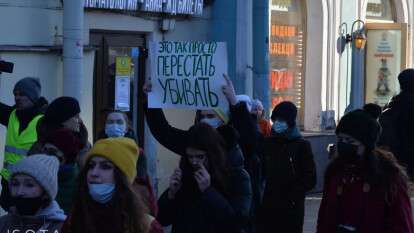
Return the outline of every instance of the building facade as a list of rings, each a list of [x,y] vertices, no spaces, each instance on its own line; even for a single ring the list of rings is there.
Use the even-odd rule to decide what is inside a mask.
[[[150,42],[163,40],[178,41],[227,41],[229,72],[238,94],[244,93],[262,100],[268,110],[283,100],[294,101],[300,110],[298,123],[305,132],[311,132],[310,137],[313,143],[319,170],[323,171],[327,163],[325,144],[332,141],[331,133],[325,131],[348,110],[359,107],[366,102],[377,102],[381,104],[398,91],[395,80],[399,70],[413,65],[413,39],[414,7],[413,0],[357,0],[353,1],[319,0],[121,0],[82,0],[83,20],[80,28],[82,36],[81,77],[75,81],[80,83],[78,98],[81,104],[81,116],[90,134],[90,141],[94,140],[103,128],[105,112],[114,108],[127,109],[139,138],[139,143],[144,149],[149,161],[149,170],[161,191],[165,188],[179,157],[171,153],[156,142],[145,125],[140,99],[142,95],[141,88],[145,79],[150,76],[151,60],[147,55]],[[11,105],[15,102],[11,91],[15,83],[24,76],[40,77],[43,94],[49,101],[68,92],[68,79],[65,75],[63,50],[66,33],[64,29],[65,14],[63,0],[0,0],[0,59],[15,62],[14,74],[0,74],[0,101]],[[119,57],[129,57],[129,96],[121,95],[117,88],[117,61]],[[165,115],[173,126],[186,129],[193,123],[194,111],[168,110]],[[366,34],[366,45],[364,49],[355,48],[355,40],[348,43],[345,36],[361,30]],[[5,127],[0,127],[0,149],[4,144]],[[364,22],[353,24],[357,18]]]

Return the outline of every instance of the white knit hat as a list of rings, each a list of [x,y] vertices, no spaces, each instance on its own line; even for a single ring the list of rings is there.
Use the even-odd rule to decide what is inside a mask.
[[[14,175],[23,173],[31,176],[39,183],[48,194],[53,201],[57,195],[58,187],[58,178],[59,162],[57,158],[53,156],[42,154],[36,154],[24,158],[15,164],[10,166],[11,177],[15,176]]]

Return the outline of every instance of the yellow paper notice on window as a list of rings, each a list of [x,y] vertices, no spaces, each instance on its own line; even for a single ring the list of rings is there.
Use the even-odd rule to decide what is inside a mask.
[[[131,57],[125,56],[119,56],[115,58],[116,60],[116,76],[130,76],[131,74]]]

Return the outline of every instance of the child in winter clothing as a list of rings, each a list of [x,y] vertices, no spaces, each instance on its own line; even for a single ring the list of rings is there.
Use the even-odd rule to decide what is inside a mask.
[[[10,167],[11,177],[9,184],[12,203],[9,214],[0,218],[0,233],[13,232],[59,232],[62,225],[66,218],[64,213],[55,200],[58,188],[57,181],[57,175],[59,167],[59,163],[58,159],[52,156],[39,154],[26,157]]]
[[[356,110],[344,116],[339,123],[336,130],[337,138],[337,156],[328,167],[325,176],[325,185],[318,218],[317,233],[337,233],[341,232],[376,233],[414,233],[412,210],[408,193],[407,176],[405,171],[396,161],[392,154],[376,148],[376,144],[380,131],[380,127],[375,119],[362,110]]]
[[[131,185],[136,176],[136,165],[138,157],[138,147],[134,141],[128,138],[121,137],[98,140],[85,159],[86,165],[82,170],[79,175],[77,191],[71,213],[63,228],[62,232],[69,233],[161,233],[162,229],[154,218],[147,214],[145,208],[141,202],[140,198],[131,189]]]

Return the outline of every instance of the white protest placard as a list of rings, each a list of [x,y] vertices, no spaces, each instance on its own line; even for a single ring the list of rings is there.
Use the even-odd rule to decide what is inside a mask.
[[[151,43],[150,52],[152,61],[151,70],[152,91],[148,96],[150,108],[172,108],[199,109],[203,110],[217,108],[224,110],[228,110],[228,102],[223,93],[222,88],[226,83],[223,74],[227,74],[227,55],[226,44],[223,42],[184,42],[163,41]]]

